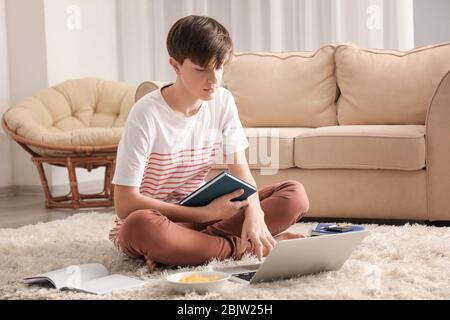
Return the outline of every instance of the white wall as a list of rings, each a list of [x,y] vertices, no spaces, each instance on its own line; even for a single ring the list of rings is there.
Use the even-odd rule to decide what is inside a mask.
[[[115,1],[107,0],[45,0],[45,29],[47,53],[47,62],[48,82],[50,86],[68,79],[90,76],[96,76],[113,80],[118,80],[118,71],[116,19],[116,12]]]
[[[43,0],[6,0],[6,18],[8,45],[9,73],[10,85],[10,95],[11,105],[26,97],[48,86],[47,73],[44,21]],[[22,149],[15,143],[13,143],[13,184],[23,186],[36,186],[40,185],[39,177],[35,168],[30,159],[30,155]]]
[[[46,40],[48,85],[52,86],[65,80],[84,77],[93,76],[111,80],[118,80],[118,55],[116,23],[116,10],[115,1],[109,0],[44,0],[45,10],[45,32]],[[89,173],[84,170],[77,170],[77,177],[79,182],[94,181],[103,179],[104,169],[98,169]],[[51,185],[55,186],[67,183],[67,171],[63,168],[52,167]]]
[[[414,15],[415,37],[415,46],[421,46],[450,41],[450,0],[434,0],[430,1],[424,0],[414,0]]]
[[[5,0],[0,0],[0,116],[7,109],[10,103],[9,82],[8,52],[7,51],[6,25],[5,18]],[[8,187],[13,184],[11,143],[9,137],[0,129],[0,187]]]

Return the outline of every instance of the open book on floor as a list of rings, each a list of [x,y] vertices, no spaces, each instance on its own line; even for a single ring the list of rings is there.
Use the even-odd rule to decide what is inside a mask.
[[[38,283],[51,283],[56,289],[63,290],[75,290],[95,294],[104,294],[115,291],[128,289],[143,285],[145,281],[118,274],[109,274],[104,265],[97,263],[90,263],[88,264],[72,265],[68,267],[32,276],[26,277],[22,280],[27,284]]]

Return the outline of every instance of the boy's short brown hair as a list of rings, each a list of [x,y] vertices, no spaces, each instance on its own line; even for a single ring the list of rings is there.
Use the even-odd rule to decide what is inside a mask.
[[[231,58],[233,50],[233,46],[232,41],[226,28],[213,18],[203,16],[191,15],[179,19],[171,28],[167,37],[167,47],[169,55],[177,61],[182,64],[187,57],[195,64],[203,68],[212,67],[216,68],[228,62]]]

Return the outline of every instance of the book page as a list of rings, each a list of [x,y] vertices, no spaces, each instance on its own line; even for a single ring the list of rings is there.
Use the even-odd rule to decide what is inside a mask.
[[[24,282],[29,283],[34,283],[38,282],[49,281],[58,289],[65,287],[72,288],[81,288],[81,284],[90,280],[108,275],[108,271],[102,264],[96,263],[73,265],[63,268],[45,273],[32,276],[24,278]]]
[[[98,294],[103,294],[115,291],[128,289],[139,286],[145,284],[145,281],[141,280],[118,274],[114,274],[103,277],[94,279],[86,282],[83,282],[80,289],[86,292]]]

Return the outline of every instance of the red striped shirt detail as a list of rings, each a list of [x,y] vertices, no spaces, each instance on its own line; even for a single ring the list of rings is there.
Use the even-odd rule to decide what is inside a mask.
[[[194,151],[209,149],[214,148],[212,147],[217,146],[221,144],[221,142],[217,142],[210,146],[201,148],[189,149],[182,150],[178,152],[172,153],[157,153],[155,152],[151,153],[150,157],[153,155],[168,156],[177,154],[185,152]]]
[[[148,158],[140,188],[140,193],[153,198],[167,202],[174,203],[178,202],[202,185],[217,152],[220,141],[210,146],[196,149],[188,149],[173,153],[151,153]],[[118,238],[120,227],[125,221],[117,217],[115,221],[116,225],[109,233],[109,238],[119,249]]]

